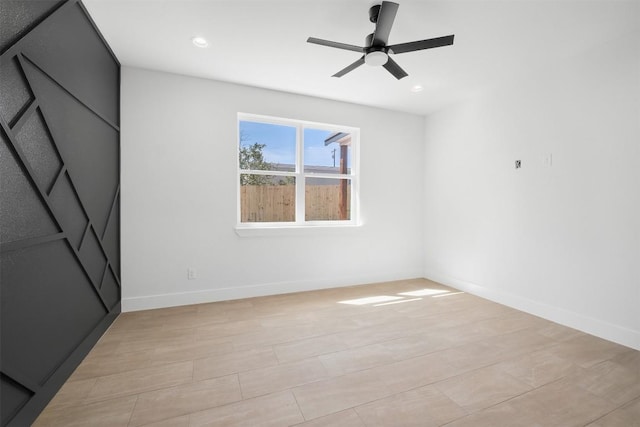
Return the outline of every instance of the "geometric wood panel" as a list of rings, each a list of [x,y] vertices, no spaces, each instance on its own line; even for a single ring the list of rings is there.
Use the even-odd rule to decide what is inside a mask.
[[[31,391],[2,373],[0,375],[0,408],[3,408],[0,412],[0,420],[2,425],[6,425],[13,418],[14,418],[19,409],[24,406],[33,395]]]
[[[102,285],[102,280],[107,264],[106,256],[103,250],[92,226],[89,226],[86,231],[79,250],[79,257],[93,283],[97,285],[99,289]]]
[[[119,153],[118,139],[119,135],[118,129],[111,125],[68,92],[41,69],[44,65],[27,60],[23,61],[25,72],[53,138],[68,170],[75,187],[97,230],[101,233],[105,228],[110,209],[118,187],[119,172],[117,168]],[[73,122],[67,119],[73,117]]]
[[[108,307],[112,307],[117,304],[120,300],[120,287],[115,279],[115,275],[111,268],[107,268],[105,274],[100,291],[103,298]]]
[[[68,8],[64,13],[52,15],[38,26],[37,31],[46,36],[45,38],[24,38],[23,49],[35,63],[39,64],[57,82],[76,96],[94,111],[98,113],[107,121],[115,125],[119,120],[119,92],[111,89],[119,85],[119,64],[113,60],[113,54],[93,25],[85,10],[78,4]]]
[[[118,193],[114,205],[112,208],[113,212],[109,217],[109,221],[102,237],[102,243],[106,253],[110,260],[110,265],[114,272],[115,276],[120,277],[120,255],[119,257],[120,249],[120,197]]]
[[[50,375],[66,358],[68,349],[74,348],[93,330],[108,311],[101,298],[93,288],[87,276],[75,258],[73,252],[64,238],[0,254],[2,265],[3,296],[2,331],[2,363],[8,374],[12,373],[28,380],[29,384],[42,385]]]
[[[38,192],[37,187],[33,185],[21,166],[19,160],[13,152],[9,140],[2,131],[0,135],[0,170],[2,174],[2,185],[0,185],[0,230],[0,242],[5,243],[55,234],[61,231],[50,215]]]
[[[0,53],[4,53],[7,49],[36,26],[43,18],[47,16],[58,6],[62,3],[60,0],[40,0],[36,1],[14,0],[3,0],[0,4],[0,13],[8,18],[2,20],[3,29],[0,33]]]
[[[0,327],[1,331],[0,400],[1,426],[27,426],[34,420],[120,311],[120,158],[119,101],[120,65],[79,1],[1,1],[3,25],[0,41],[0,171],[2,182],[0,186]]]
[[[78,197],[72,185],[72,183],[67,173],[63,173],[57,180],[49,195],[49,198],[53,211],[57,213],[57,217],[69,240],[73,247],[79,249],[88,224],[88,219],[83,210]]]
[[[62,166],[60,158],[49,134],[41,112],[37,108],[26,120],[20,130],[13,129],[16,136],[16,140],[35,174],[37,179],[42,186],[47,189],[51,188],[55,178],[56,178]]]
[[[12,123],[21,111],[33,100],[33,96],[26,81],[24,74],[21,69],[17,58],[13,57],[5,59],[0,66],[0,74],[2,77],[0,80],[0,92],[2,95],[2,101],[0,104],[0,117],[7,123]]]

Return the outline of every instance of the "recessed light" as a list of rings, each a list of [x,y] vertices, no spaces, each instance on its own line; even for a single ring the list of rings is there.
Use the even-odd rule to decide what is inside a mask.
[[[202,37],[193,37],[192,39],[192,43],[197,47],[202,48],[206,48],[208,45],[208,43],[206,39]]]
[[[423,91],[423,86],[419,85],[415,85],[410,88],[411,92],[417,93]]]

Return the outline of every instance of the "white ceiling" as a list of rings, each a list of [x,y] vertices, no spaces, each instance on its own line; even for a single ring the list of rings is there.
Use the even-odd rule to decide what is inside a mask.
[[[418,114],[427,114],[505,80],[532,70],[562,65],[562,60],[615,39],[636,28],[639,17],[628,14],[621,1],[545,0],[445,0],[432,1],[396,0],[400,5],[389,40],[393,44],[455,34],[454,46],[395,55],[394,59],[410,74],[399,82],[382,68],[364,65],[340,79],[330,76],[359,58],[358,53],[305,43],[309,36],[363,46],[365,36],[374,30],[368,19],[368,9],[375,1],[361,0],[84,0],[85,5],[122,65],[152,69],[374,106]],[[210,44],[207,49],[195,48],[190,41],[193,36],[204,36]],[[411,93],[410,88],[418,83],[425,88],[421,93]]]

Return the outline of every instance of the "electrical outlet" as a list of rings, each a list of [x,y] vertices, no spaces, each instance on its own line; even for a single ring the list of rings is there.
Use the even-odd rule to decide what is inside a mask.
[[[517,169],[521,168],[521,160],[516,160],[515,163],[515,168]]]
[[[196,270],[192,268],[188,268],[187,271],[187,276],[188,280],[193,280],[197,279],[197,274]]]

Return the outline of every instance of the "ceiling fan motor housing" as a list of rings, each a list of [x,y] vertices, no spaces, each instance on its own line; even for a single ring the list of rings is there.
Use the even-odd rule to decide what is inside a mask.
[[[381,5],[373,5],[369,10],[369,16],[370,22],[375,23],[377,22]]]
[[[365,37],[365,44],[364,42],[365,49],[371,48],[374,47],[374,34],[373,32]],[[382,45],[375,46],[376,47],[384,47],[383,43]]]

